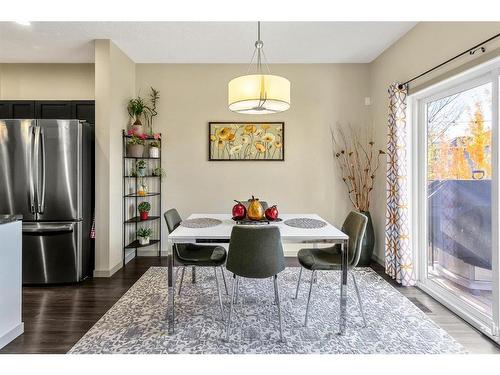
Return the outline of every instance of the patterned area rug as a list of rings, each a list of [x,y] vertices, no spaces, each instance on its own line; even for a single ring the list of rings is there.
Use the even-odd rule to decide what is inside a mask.
[[[337,336],[339,307],[339,272],[319,272],[317,282],[313,287],[309,323],[306,329],[303,325],[310,272],[304,270],[298,299],[293,301],[299,268],[288,268],[280,274],[279,281],[285,342],[279,342],[278,320],[271,279],[256,280],[244,279],[240,284],[240,299],[236,307],[229,342],[224,340],[225,325],[221,320],[213,269],[197,269],[197,284],[191,284],[189,276],[185,278],[181,296],[176,298],[176,334],[168,336],[166,316],[167,290],[166,283],[167,269],[162,267],[151,267],[129,290],[80,340],[68,353],[275,353],[292,354],[325,353],[337,354],[380,353],[410,354],[415,353],[465,353],[465,349],[404,296],[368,267],[356,270],[364,305],[368,326],[364,329],[351,282],[348,289],[348,322],[345,336]],[[229,309],[229,297],[223,294],[226,317]],[[227,276],[229,292],[233,279]],[[217,273],[223,289],[221,274]]]

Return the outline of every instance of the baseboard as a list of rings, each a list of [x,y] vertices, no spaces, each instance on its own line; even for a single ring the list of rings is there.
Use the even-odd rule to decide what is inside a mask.
[[[24,323],[22,322],[1,336],[0,337],[0,349],[2,348],[19,336],[24,333]]]
[[[380,258],[374,253],[373,252],[372,259],[373,260],[380,265],[384,267],[385,267],[385,260]]]
[[[122,263],[121,261],[109,270],[94,270],[93,275],[93,277],[98,278],[108,278],[112,276],[115,273],[122,268]],[[132,255],[132,257],[131,260],[133,257]]]

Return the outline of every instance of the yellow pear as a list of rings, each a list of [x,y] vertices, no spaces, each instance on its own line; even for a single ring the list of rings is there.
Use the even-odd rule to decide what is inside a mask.
[[[250,220],[259,220],[263,219],[264,215],[264,211],[262,206],[260,203],[258,198],[254,198],[252,195],[252,199],[250,201],[247,212],[247,215]]]

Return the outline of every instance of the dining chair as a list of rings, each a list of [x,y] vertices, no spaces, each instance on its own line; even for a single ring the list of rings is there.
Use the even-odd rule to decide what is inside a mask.
[[[218,267],[221,271],[226,292],[228,294],[227,286],[223,266],[226,260],[227,255],[226,251],[223,247],[215,245],[201,245],[188,243],[186,244],[174,244],[173,254],[174,256],[174,267],[176,263],[182,266],[181,277],[178,293],[180,296],[186,266],[207,267],[213,267],[215,280],[217,289],[222,320],[224,321],[224,312],[220,288],[217,273]],[[181,224],[182,219],[176,209],[170,209],[163,214],[170,234]]]
[[[303,268],[312,271],[307,302],[304,327],[305,325],[307,328],[309,308],[313,286],[317,271],[337,271],[341,270],[341,251],[339,244],[332,247],[317,249],[312,249],[308,248],[299,250],[298,255],[298,260],[301,265],[296,291],[294,299],[297,299]],[[343,223],[342,230],[349,238],[347,249],[348,263],[348,271],[351,275],[357,296],[359,307],[365,327],[367,326],[365,316],[363,311],[362,302],[355,275],[352,271],[358,264],[361,254],[362,244],[366,229],[368,218],[364,215],[355,211],[351,211]]]
[[[226,341],[229,337],[233,305],[239,286],[240,278],[249,278],[256,279],[273,278],[275,302],[278,310],[280,341],[283,341],[282,321],[278,282],[278,274],[285,269],[285,263],[279,228],[275,226],[258,227],[254,226],[234,226],[232,230],[231,235],[226,266],[227,270],[233,273],[233,282],[229,314],[226,331]]]

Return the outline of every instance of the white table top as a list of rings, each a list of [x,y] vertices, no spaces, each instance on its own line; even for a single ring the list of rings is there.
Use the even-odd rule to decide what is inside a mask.
[[[347,240],[348,236],[316,214],[281,214],[280,217],[283,221],[269,224],[279,228],[283,242],[294,243],[298,243],[331,242]],[[177,228],[168,236],[168,240],[174,243],[190,242],[194,242],[198,239],[213,240],[230,240],[232,227],[237,224],[231,219],[231,215],[227,214],[192,214],[187,219],[204,218],[214,218],[223,221],[220,225],[204,228],[188,228],[181,225]],[[311,229],[307,228],[297,228],[286,225],[284,221],[293,218],[300,218],[300,217],[320,220],[327,223],[325,227]]]

